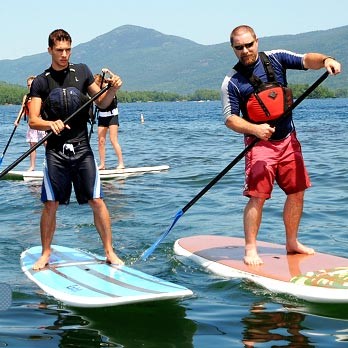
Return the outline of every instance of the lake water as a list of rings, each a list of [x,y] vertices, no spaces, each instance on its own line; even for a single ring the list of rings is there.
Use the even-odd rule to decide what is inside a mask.
[[[183,263],[173,254],[173,243],[177,238],[198,234],[212,234],[242,237],[242,215],[246,199],[242,196],[243,176],[243,161],[241,161],[185,214],[146,262],[137,262],[134,267],[151,274],[188,287],[194,292],[194,296],[183,300],[129,305],[103,309],[79,309],[68,307],[42,295],[37,287],[20,271],[19,254],[27,248],[40,243],[39,224],[41,209],[39,185],[18,181],[0,181],[0,282],[11,285],[13,293],[12,305],[7,311],[0,311],[0,347],[125,347],[129,348],[146,347],[203,347],[348,347],[348,305],[314,305],[285,296],[272,294],[248,282],[236,279],[228,280],[206,272],[196,265]],[[243,149],[242,136],[229,131],[222,123],[220,102],[181,102],[177,103],[137,103],[120,105],[120,139],[126,165],[130,167],[169,164],[170,171],[104,182],[105,199],[111,214],[115,246],[119,254],[127,264],[132,264],[170,225],[176,212],[183,207]],[[295,111],[295,121],[313,186],[306,194],[305,209],[301,225],[300,240],[319,251],[347,257],[348,193],[347,158],[348,99],[327,100],[305,100]],[[89,206],[79,206],[73,198],[70,205],[59,209],[54,244],[74,246],[99,254],[103,254],[101,242],[95,230]],[[285,195],[276,187],[272,199],[266,203],[259,240],[284,243],[284,232],[281,215]],[[0,168],[4,169],[28,149],[25,140],[26,125],[24,121],[17,129]],[[11,133],[19,106],[0,106],[0,150],[3,151]],[[116,166],[115,157],[108,146],[108,167]],[[43,160],[43,148],[39,148],[37,165],[39,170]],[[27,157],[16,169],[27,169],[30,161]],[[92,137],[93,147],[96,151],[96,131]],[[140,123],[141,112],[146,122]]]

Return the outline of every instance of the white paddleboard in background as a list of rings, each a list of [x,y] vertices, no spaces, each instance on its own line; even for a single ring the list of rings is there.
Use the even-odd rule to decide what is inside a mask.
[[[140,175],[147,173],[154,173],[168,170],[170,166],[166,165],[162,165],[158,166],[139,167],[120,169],[113,169],[99,170],[101,180],[122,179],[129,177],[129,176]],[[3,180],[15,180],[34,181],[43,180],[43,171],[17,171],[13,170],[15,171],[10,171],[1,178]]]
[[[40,180],[40,182],[43,178],[43,171],[26,171],[12,170],[14,171],[10,171],[1,178],[1,180],[13,180],[36,181]]]
[[[258,252],[264,263],[258,266],[248,266],[243,262],[244,250],[244,238],[239,238],[209,235],[200,235],[178,239],[175,243],[174,250],[176,254],[192,260],[213,273],[229,278],[245,278],[273,292],[291,295],[304,300],[321,303],[348,303],[348,259],[318,252],[312,255],[298,254],[288,254],[284,245],[258,241]]]
[[[23,272],[45,292],[56,299],[68,305],[79,307],[106,307],[132,303],[184,298],[192,295],[192,291],[184,287],[161,279],[127,266],[117,266],[106,263],[104,258],[76,249],[53,245],[49,266],[36,272],[32,268],[41,254],[41,246],[36,246],[26,250],[21,254],[20,261]]]
[[[107,170],[109,169],[101,170],[99,171],[101,180],[105,180],[117,178],[123,178],[134,175],[139,175],[147,173],[154,173],[168,170],[170,166],[166,165],[162,165],[160,166],[136,167],[132,168],[117,169],[113,169]]]

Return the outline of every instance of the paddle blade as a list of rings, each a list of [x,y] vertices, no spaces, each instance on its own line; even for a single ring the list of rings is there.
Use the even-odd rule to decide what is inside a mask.
[[[140,257],[141,260],[146,261],[146,260],[153,252],[157,247],[164,239],[167,236],[174,226],[179,219],[184,213],[184,212],[185,211],[182,210],[178,211],[174,218],[174,219],[170,227],[160,236],[156,242],[143,252],[141,256]]]

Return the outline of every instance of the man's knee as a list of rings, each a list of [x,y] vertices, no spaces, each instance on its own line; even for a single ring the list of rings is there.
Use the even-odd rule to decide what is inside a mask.
[[[96,209],[104,207],[105,204],[102,198],[94,198],[88,201],[89,205],[93,208],[91,209]]]
[[[287,197],[288,199],[296,201],[303,201],[304,197],[304,195],[305,191],[299,191],[299,192],[288,194]]]

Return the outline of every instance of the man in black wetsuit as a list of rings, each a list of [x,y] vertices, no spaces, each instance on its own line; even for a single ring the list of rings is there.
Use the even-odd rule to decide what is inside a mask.
[[[42,247],[42,254],[32,269],[42,269],[48,264],[51,250],[51,245],[56,225],[56,214],[59,204],[68,204],[73,184],[78,204],[89,203],[93,211],[95,225],[101,237],[106,256],[106,261],[113,264],[123,264],[113,249],[110,216],[107,208],[103,200],[103,194],[99,175],[94,156],[89,144],[87,124],[88,118],[88,108],[80,112],[65,125],[64,120],[80,107],[66,104],[68,112],[63,113],[64,105],[58,105],[58,112],[54,105],[47,102],[52,94],[68,90],[74,95],[81,99],[81,105],[86,99],[86,95],[95,96],[101,89],[94,81],[93,74],[85,64],[70,64],[71,46],[72,40],[69,34],[60,28],[49,34],[48,45],[48,53],[52,56],[51,67],[37,77],[32,83],[31,92],[32,97],[29,118],[30,128],[54,132],[47,140],[45,169],[41,198],[44,205],[40,224]],[[118,76],[111,73],[107,81],[111,87],[94,102],[103,109],[110,104],[123,81]]]

